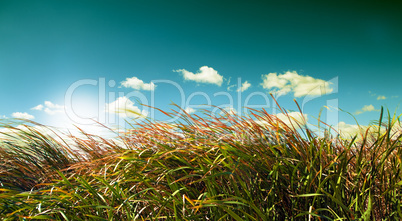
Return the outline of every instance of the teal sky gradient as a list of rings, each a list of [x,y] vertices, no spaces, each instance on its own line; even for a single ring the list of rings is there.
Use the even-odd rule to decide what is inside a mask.
[[[117,87],[127,78],[136,77],[147,83],[153,80],[167,79],[178,83],[188,95],[196,91],[202,91],[211,95],[215,92],[226,91],[228,79],[235,83],[239,77],[253,85],[243,93],[243,97],[253,92],[270,93],[261,86],[263,75],[271,73],[283,74],[287,71],[295,71],[300,75],[306,75],[327,81],[338,77],[338,92],[310,101],[303,111],[313,117],[317,117],[320,109],[329,100],[337,99],[339,107],[352,113],[367,105],[373,105],[377,110],[383,105],[394,111],[402,100],[401,88],[402,76],[402,4],[389,1],[289,1],[183,1],[102,1],[63,1],[0,0],[0,102],[0,116],[11,117],[14,112],[25,112],[34,116],[37,121],[52,124],[58,117],[30,109],[46,101],[65,106],[65,93],[72,84],[80,80],[105,78],[106,83],[113,79],[117,86],[107,88],[107,92],[120,92],[129,93],[132,89]],[[201,66],[211,67],[225,78],[222,86],[185,81],[182,75],[172,70],[184,69],[196,73]],[[168,85],[157,84],[155,105],[165,110],[171,108],[170,101],[178,102],[178,97]],[[86,86],[79,89],[76,94],[82,102],[96,106],[97,87]],[[366,124],[379,118],[379,111],[370,111],[355,116],[360,124]],[[287,109],[296,110],[293,93],[278,98],[279,103]],[[353,119],[340,112],[338,119],[354,125]],[[215,106],[225,102],[223,97],[213,99]],[[152,96],[150,91],[140,91],[147,97]],[[384,100],[377,100],[378,96],[386,96]],[[295,99],[301,103],[304,97]],[[261,102],[256,98],[255,103]],[[235,89],[230,93],[235,94]]]

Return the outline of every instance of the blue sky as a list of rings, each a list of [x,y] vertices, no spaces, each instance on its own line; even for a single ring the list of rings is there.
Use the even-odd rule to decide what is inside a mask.
[[[379,109],[383,106],[394,112],[402,100],[401,88],[402,76],[402,16],[400,12],[402,4],[383,1],[357,1],[353,3],[346,1],[182,1],[86,1],[29,1],[0,0],[0,9],[0,118],[25,117],[46,124],[60,126],[85,118],[92,118],[107,124],[121,122],[127,115],[111,110],[124,103],[124,107],[164,120],[163,116],[151,112],[138,105],[139,98],[164,110],[170,110],[172,101],[186,109],[188,105],[206,104],[210,100],[213,105],[232,105],[237,112],[243,112],[239,107],[245,106],[248,97],[248,104],[265,105],[264,95],[270,99],[269,111],[273,108],[273,102],[268,93],[276,94],[279,104],[290,111],[298,111],[293,99],[303,105],[303,111],[312,123],[322,107],[328,105],[333,107],[327,116],[326,108],[322,115],[333,124],[340,122],[350,125],[356,124],[351,116],[343,112],[335,112],[336,106],[355,115],[360,124],[366,125],[379,117]],[[247,81],[250,86],[239,95],[237,88]],[[66,111],[74,111],[74,117],[70,116]],[[319,87],[327,86],[323,93]]]

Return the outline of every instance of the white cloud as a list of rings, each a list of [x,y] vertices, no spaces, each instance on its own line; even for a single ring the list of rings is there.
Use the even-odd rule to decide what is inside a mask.
[[[221,86],[223,82],[223,76],[219,74],[218,73],[217,71],[210,67],[206,66],[202,66],[196,74],[195,74],[184,69],[174,70],[175,72],[179,72],[183,74],[185,80],[189,80],[194,81],[198,83],[204,83],[215,84],[219,86]]]
[[[274,115],[286,125],[291,128],[299,129],[300,128],[306,124],[308,120],[308,116],[307,114],[303,114],[299,112],[290,112],[286,114],[280,113]],[[269,123],[266,121],[257,120],[255,122],[262,125],[267,124]]]
[[[378,95],[378,94],[371,92],[373,91],[368,91],[368,93],[372,96],[377,96],[377,100],[383,100],[387,99],[387,97],[382,95]]]
[[[346,138],[353,137],[359,133],[364,131],[365,127],[360,126],[356,125],[346,124],[346,123],[341,121],[334,127],[337,128],[340,135]]]
[[[119,114],[119,116],[126,118],[126,117],[135,118],[143,118],[147,116],[147,112],[145,110],[141,111],[137,106],[134,106],[134,102],[133,102],[126,97],[124,95],[123,97],[119,97],[116,101],[106,104],[106,111],[111,113],[115,113]]]
[[[242,85],[237,91],[239,92],[240,90],[242,92],[248,89],[251,85],[248,81],[245,81]]]
[[[373,105],[366,105],[361,109],[364,111],[374,111],[375,109]]]
[[[368,130],[368,134],[376,134],[378,131],[378,126],[375,125],[369,126],[358,125],[348,124],[342,121],[335,126],[335,129],[337,129],[341,137],[342,137],[346,139],[351,138],[355,136],[360,134],[361,136],[358,136],[358,140],[361,140],[364,135],[365,136],[367,130]],[[381,127],[380,132],[381,134],[385,133],[385,129]]]
[[[281,121],[287,125],[287,126],[292,127],[292,125],[296,128],[300,128],[300,127],[305,125],[308,119],[308,118],[307,114],[303,114],[299,112],[290,112],[286,114],[281,113],[277,114],[276,113],[276,117],[280,119]]]
[[[186,107],[188,108],[185,108],[185,111],[189,114],[196,112],[196,110],[190,107]]]
[[[340,136],[346,139],[349,139],[357,135],[358,135],[357,140],[362,140],[364,135],[365,137],[367,131],[369,137],[373,135],[377,137],[378,129],[378,125],[365,126],[363,125],[356,125],[348,124],[344,122],[340,121],[334,128],[335,129],[339,132]],[[399,133],[401,130],[401,125],[396,124],[392,127],[391,138],[392,139],[394,139],[398,137]],[[386,132],[386,128],[381,126],[380,130],[380,134],[384,134]]]
[[[6,119],[8,118],[4,115],[0,116],[0,118]]]
[[[334,90],[330,86],[330,82],[325,81],[320,79],[316,79],[312,77],[299,75],[296,71],[288,71],[284,74],[270,73],[270,74],[262,76],[263,80],[261,84],[264,89],[268,89],[280,95],[284,95],[290,92],[293,92],[295,97],[300,97],[308,95],[322,95],[330,93]]]
[[[64,113],[64,106],[56,104],[53,104],[53,103],[49,101],[45,101],[44,103],[46,107],[45,110],[44,108],[45,113],[52,115],[58,113]]]
[[[56,109],[46,108],[45,107],[44,112],[51,115],[58,113],[63,113],[64,111],[64,109]]]
[[[121,81],[121,85],[127,88],[129,87],[138,90],[146,90],[151,91],[155,90],[156,85],[155,84],[151,82],[152,83],[145,83],[141,80],[136,77],[131,77],[133,78],[126,78],[126,80],[122,82]]]
[[[373,105],[369,104],[371,105],[364,105],[362,109],[356,111],[355,114],[356,115],[363,114],[361,113],[374,111],[378,111],[380,110],[376,110]]]
[[[20,112],[14,112],[16,113],[12,113],[12,117],[17,118],[26,119],[31,120],[35,118],[34,116],[29,114],[25,112],[24,113]]]
[[[39,111],[43,109],[44,106],[41,104],[40,104],[32,108],[30,109],[32,110],[39,110]]]
[[[62,105],[55,104],[49,101],[45,101],[44,104],[45,105],[40,104],[30,109],[33,110],[44,111],[46,113],[52,115],[58,113],[64,113],[64,106]]]
[[[54,104],[53,103],[49,101],[46,101],[44,102],[46,107],[53,109],[64,109],[64,106],[60,105]]]
[[[388,99],[384,96],[380,95],[377,97],[377,100],[383,100]]]

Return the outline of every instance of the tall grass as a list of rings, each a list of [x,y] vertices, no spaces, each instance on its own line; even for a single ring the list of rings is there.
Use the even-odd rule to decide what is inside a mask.
[[[139,123],[126,133],[122,134],[117,142],[86,133],[84,138],[73,137],[67,142],[56,136],[43,133],[31,126],[21,129],[6,124],[2,126],[14,129],[13,138],[4,139],[0,144],[0,181],[2,186],[0,190],[0,217],[4,220],[46,219],[51,220],[289,220],[366,220],[383,219],[396,220],[402,217],[401,135],[392,129],[399,118],[386,118],[381,114],[376,133],[369,133],[368,129],[361,139],[344,139],[327,131],[323,137],[306,128],[297,129],[298,125],[287,125],[275,116],[263,111],[252,110],[252,116],[242,117],[226,112],[219,116],[207,112],[202,116],[184,114],[174,111],[166,114],[171,117],[179,116],[180,120],[173,124],[147,121]]]

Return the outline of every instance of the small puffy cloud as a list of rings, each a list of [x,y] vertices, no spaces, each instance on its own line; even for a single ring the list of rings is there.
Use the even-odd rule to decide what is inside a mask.
[[[263,76],[262,75],[263,81],[261,84],[263,88],[279,94],[280,95],[284,95],[288,93],[293,92],[295,97],[300,97],[308,95],[322,95],[331,93],[334,89],[330,87],[330,82],[325,81],[320,79],[316,79],[312,77],[299,75],[296,71],[288,71],[284,74],[271,73]]]
[[[0,118],[6,119],[8,118],[4,115],[0,115]]]
[[[383,100],[388,99],[384,96],[380,95],[377,97],[377,100]]]
[[[53,103],[49,101],[46,101],[44,102],[46,107],[45,106],[44,112],[45,110],[45,113],[52,115],[58,113],[63,113],[64,111],[64,106],[56,104],[53,104]]]
[[[35,118],[34,116],[29,114],[25,112],[24,113],[20,112],[14,112],[16,113],[12,113],[12,117],[17,118],[25,119],[30,120],[34,119]]]
[[[145,83],[141,80],[136,77],[131,77],[133,78],[126,78],[126,80],[122,82],[121,81],[121,85],[127,88],[132,88],[138,90],[146,90],[151,91],[155,90],[156,86],[155,84],[151,82],[152,83]]]
[[[134,106],[134,102],[133,102],[126,97],[124,95],[123,97],[119,97],[116,101],[106,104],[106,111],[110,113],[116,113],[120,116],[126,118],[126,117],[135,118],[143,118],[147,116],[147,112],[145,110],[141,111],[137,106]]]
[[[185,112],[189,114],[196,112],[196,110],[190,107],[186,107],[188,108],[185,108]]]
[[[361,109],[356,111],[355,114],[356,115],[363,114],[361,113],[374,111],[378,111],[380,110],[376,110],[373,105],[369,104],[371,105],[364,105],[362,109],[361,107]]]
[[[40,104],[32,108],[30,109],[32,110],[39,110],[39,111],[43,110],[44,106],[41,104]]]
[[[44,102],[46,107],[53,109],[63,109],[64,107],[65,106],[54,104],[53,103],[49,101],[46,101]]]
[[[49,101],[45,101],[44,104],[45,105],[40,104],[30,109],[33,110],[44,111],[46,113],[52,115],[58,113],[64,113],[64,106],[62,105],[55,104]]]
[[[248,81],[245,81],[242,85],[237,91],[239,92],[240,90],[242,92],[248,89],[251,85]]]
[[[378,94],[371,92],[373,91],[368,91],[369,94],[374,97],[376,96],[377,98],[377,100],[383,100],[387,99],[387,97],[382,95],[378,95]]]
[[[182,73],[185,80],[189,80],[194,81],[198,83],[204,83],[215,84],[219,86],[221,86],[223,82],[223,76],[218,73],[217,71],[210,67],[206,66],[202,66],[196,74],[195,72],[195,74],[184,69],[174,70],[176,72]]]
[[[373,105],[366,105],[361,109],[364,111],[374,111],[375,109]]]
[[[56,104],[53,104],[53,103],[49,101],[45,101],[45,104],[46,108],[44,109],[45,113],[52,115],[58,113],[63,113],[64,111],[64,106]]]

